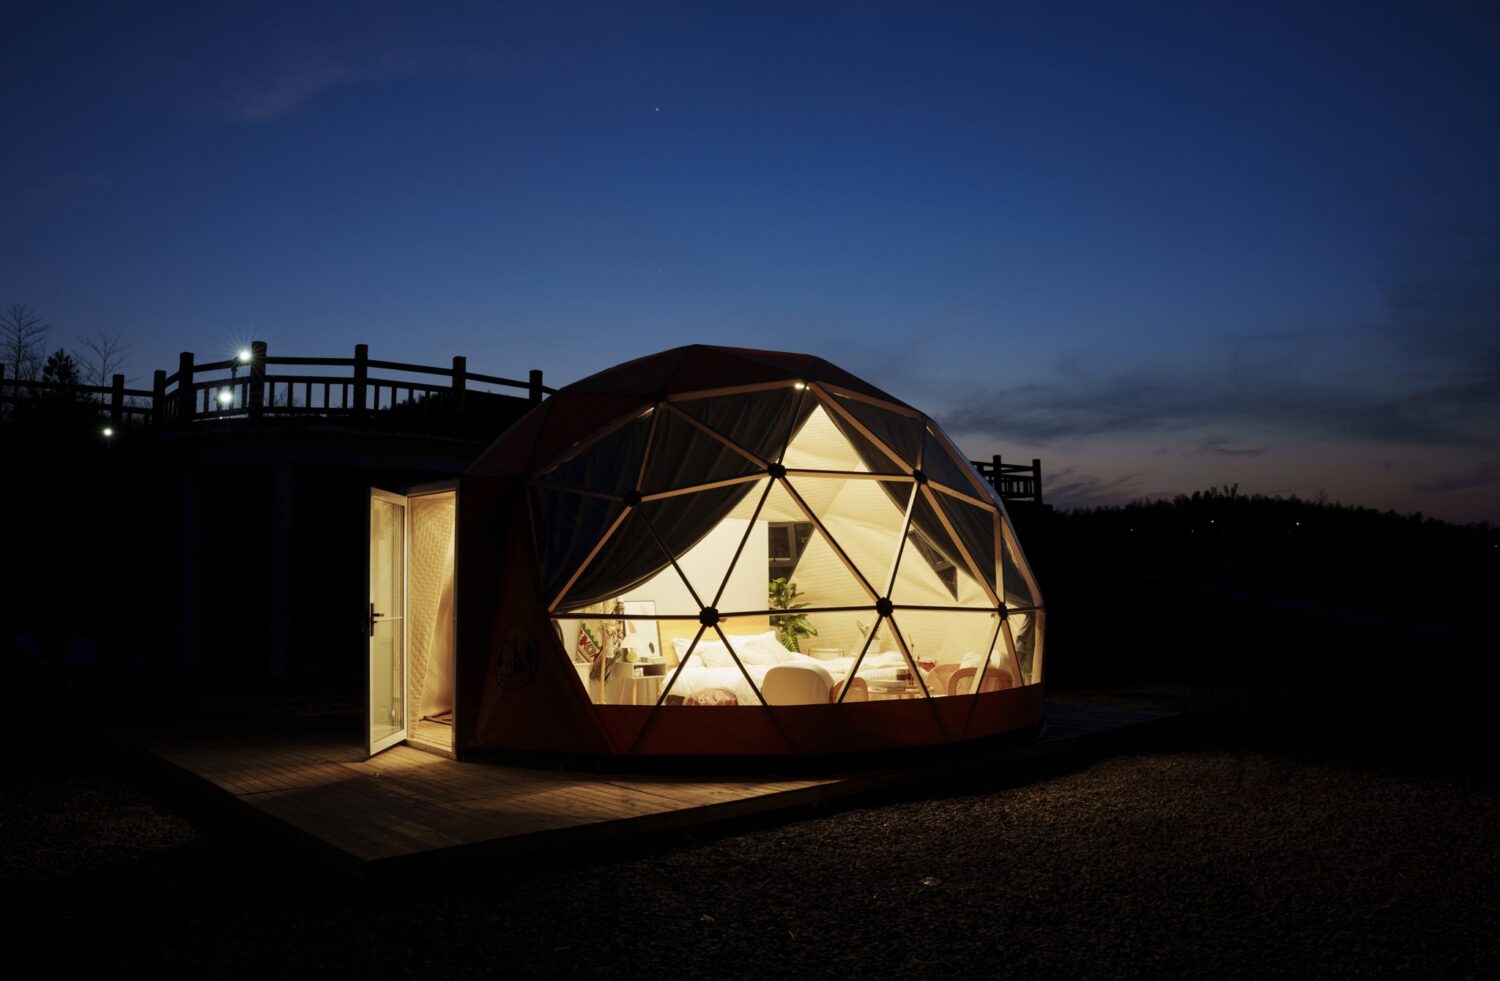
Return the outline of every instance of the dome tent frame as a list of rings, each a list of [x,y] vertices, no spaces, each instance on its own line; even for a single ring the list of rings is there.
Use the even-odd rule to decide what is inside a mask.
[[[458,529],[459,611],[457,747],[627,755],[784,755],[947,743],[1026,728],[1039,722],[1045,608],[1003,503],[930,417],[827,363],[805,355],[693,346],[630,362],[564,388],[502,436],[461,479]],[[828,570],[842,568],[849,593],[839,602],[813,602],[795,611],[803,617],[872,616],[855,654],[824,702],[782,703],[768,697],[728,623],[786,616],[765,602],[765,567],[760,565],[761,601],[752,607],[723,603],[753,536],[774,497],[780,516],[806,526]],[[608,704],[601,668],[596,692],[571,662],[563,627],[587,621],[653,621],[690,632],[649,704]],[[869,542],[846,541],[852,520],[808,499],[857,481],[867,509],[885,499],[900,523],[882,525],[894,555],[873,569]],[[673,704],[678,685],[708,641],[721,647],[750,697],[731,705]],[[976,663],[935,675],[917,653],[913,623],[930,632],[958,617],[983,649]],[[707,580],[683,571],[689,554],[731,517],[745,523],[722,574]],[[685,596],[680,605],[648,613],[598,612],[602,596],[618,597],[649,580]],[[861,701],[877,636],[895,646],[881,656],[906,680],[905,698]],[[818,427],[845,443],[845,462],[832,468],[789,457],[804,433]],[[931,592],[937,568],[945,567],[952,603],[898,591],[903,576]],[[516,663],[520,646],[524,671],[501,674],[496,665]],[[937,690],[956,676],[965,690]],[[994,621],[978,633],[977,615]]]

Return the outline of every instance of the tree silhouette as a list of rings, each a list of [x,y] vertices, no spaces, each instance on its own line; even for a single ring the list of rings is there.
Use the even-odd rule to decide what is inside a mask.
[[[26,304],[12,303],[0,315],[0,353],[9,375],[16,380],[35,380],[41,374],[45,349],[43,345],[52,325],[42,321]]]
[[[110,334],[102,330],[89,337],[80,339],[83,351],[75,350],[72,354],[81,382],[86,385],[108,387],[112,384],[114,374],[123,374],[130,361],[129,353],[130,345],[118,334]]]

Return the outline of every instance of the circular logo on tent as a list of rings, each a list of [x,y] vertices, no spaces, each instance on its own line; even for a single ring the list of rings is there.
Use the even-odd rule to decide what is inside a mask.
[[[495,683],[503,690],[517,690],[529,685],[534,678],[538,663],[538,652],[532,637],[525,627],[518,625],[507,631],[501,638],[496,647],[494,662]]]

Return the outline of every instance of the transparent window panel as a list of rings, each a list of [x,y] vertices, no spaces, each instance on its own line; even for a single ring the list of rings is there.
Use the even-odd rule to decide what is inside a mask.
[[[403,622],[399,619],[376,621],[370,642],[371,657],[370,694],[370,734],[372,742],[388,739],[406,727],[405,691],[401,674]]]
[[[981,490],[976,485],[977,477],[967,460],[955,457],[946,442],[928,432],[925,437],[925,444],[922,469],[929,479],[972,497],[979,497]]]
[[[399,733],[407,725],[405,625],[406,601],[405,583],[406,561],[405,547],[406,508],[400,504],[373,497],[370,502],[370,611],[374,615],[370,640],[369,691],[370,743],[374,745]]]
[[[672,402],[675,407],[760,458],[769,462],[779,461],[799,420],[805,416],[813,400],[803,389],[796,389],[789,385],[785,388],[735,395],[711,397]]]
[[[918,467],[925,433],[923,420],[919,417],[905,415],[893,409],[885,409],[857,399],[835,393],[833,397],[838,407],[851,416],[880,444],[887,448],[908,467]]]
[[[763,479],[753,484],[707,491],[642,504],[641,511],[663,542],[685,542],[689,545],[676,553],[676,568],[665,567],[649,582],[631,591],[635,598],[657,600],[659,613],[699,613],[704,606],[764,609],[766,587],[767,549],[766,521],[760,518],[758,508],[766,494],[767,481]],[[701,518],[694,518],[694,510],[701,512]],[[714,522],[716,514],[727,515]]]
[[[797,588],[793,602],[806,604],[806,608],[873,606],[874,598],[851,567],[858,568],[841,537],[830,539],[798,504],[783,482],[777,481],[769,492],[754,531],[759,551],[752,555],[748,547],[735,568],[734,579],[748,582],[751,574],[745,567],[754,567],[762,577],[761,594],[756,606],[744,606],[727,598],[719,607],[724,614],[771,609],[769,560],[773,524],[793,527],[797,550],[796,561],[787,580]],[[810,501],[808,508],[826,524],[827,513],[820,514]]]
[[[639,609],[626,602],[597,604],[583,612],[595,614],[581,618],[574,616],[554,620],[573,669],[591,700],[596,704],[655,705],[675,661],[671,653],[671,636],[678,622],[662,619],[642,618]]]
[[[673,640],[664,693],[666,703],[710,707],[762,704],[759,686],[767,667],[793,655],[779,646],[766,615],[724,618],[715,628],[699,630],[699,624],[691,623],[691,633]],[[687,633],[688,624],[680,627]]]
[[[535,478],[535,483],[551,487],[572,487],[618,496],[635,489],[641,475],[641,467],[651,432],[654,411],[649,411],[638,418],[589,442],[552,469],[544,471]]]
[[[923,697],[923,689],[904,653],[889,620],[880,618],[872,611],[868,614],[843,614],[853,621],[861,644],[846,657],[825,664],[837,679],[837,693],[846,701],[894,700]]]
[[[920,494],[913,508],[911,524],[890,595],[896,606],[966,607],[993,610],[995,605],[983,584],[978,581],[927,496]]]
[[[782,461],[788,470],[810,470],[858,473],[880,473],[896,475],[904,472],[901,466],[867,440],[858,430],[818,401],[807,414],[787,448]]]
[[[880,479],[798,475],[787,478],[790,485],[819,519],[830,538],[876,594],[883,595],[888,589],[906,521],[906,508],[915,483],[905,479]]]
[[[671,410],[661,410],[648,452],[640,492],[649,495],[752,475],[764,470],[763,464],[752,459]]]
[[[657,539],[639,510],[626,510],[620,523],[574,580],[558,607],[558,612],[576,612],[617,598],[625,591],[650,580],[664,570],[671,571],[669,558],[657,543]]]
[[[544,595],[549,603],[580,567],[624,509],[624,504],[602,498],[532,486],[531,492],[534,534]]]
[[[893,618],[932,698],[966,693],[975,682],[969,681],[969,689],[963,689],[962,680],[975,676],[989,656],[992,665],[999,666],[994,656],[1000,617],[992,611],[947,611],[905,610],[897,608]]]
[[[950,525],[987,584],[995,590],[998,598],[999,582],[997,575],[996,558],[999,551],[999,517],[996,511],[975,506],[938,490],[932,492],[932,499],[936,501]]]
[[[1015,651],[1015,659],[1012,667],[1022,684],[1033,684],[1040,681],[1042,635],[1040,618],[1037,613],[1012,613],[1006,618]]]
[[[1008,606],[1027,607],[1037,605],[1037,598],[1028,584],[1027,577],[1023,575],[1021,560],[1015,551],[1013,533],[1008,527],[1001,527],[1004,547],[1002,555],[1002,581],[1005,601]]]

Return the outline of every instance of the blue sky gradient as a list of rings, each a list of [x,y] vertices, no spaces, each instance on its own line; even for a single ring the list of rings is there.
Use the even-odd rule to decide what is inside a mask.
[[[379,357],[439,363],[461,352],[475,370],[516,376],[540,366],[554,384],[663,347],[702,341],[821,354],[939,417],[973,456],[1043,457],[1054,503],[1087,505],[1237,482],[1246,490],[1315,495],[1460,519],[1500,519],[1500,28],[1493,6],[1478,4],[415,4],[20,4],[1,11],[0,303],[25,302],[53,324],[57,345],[103,329],[130,340],[135,374],[173,365],[179,349],[214,358],[255,337],[282,354],[331,354],[365,341]]]

